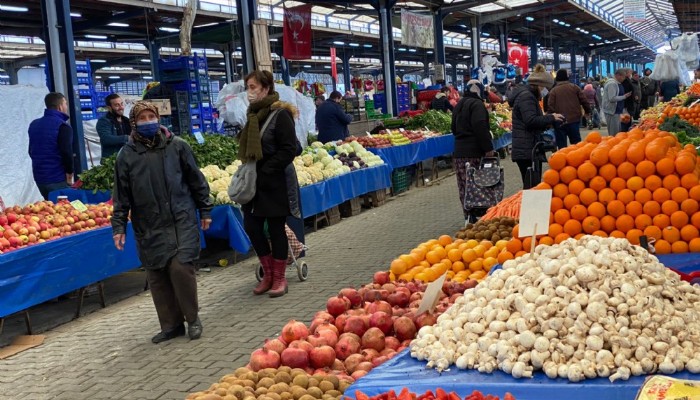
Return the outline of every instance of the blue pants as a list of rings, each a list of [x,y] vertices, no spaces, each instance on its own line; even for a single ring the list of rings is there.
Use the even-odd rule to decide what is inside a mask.
[[[568,146],[567,137],[571,145],[581,142],[580,127],[580,121],[578,122],[574,122],[559,126],[560,127],[555,128],[555,136],[558,149],[562,149]]]

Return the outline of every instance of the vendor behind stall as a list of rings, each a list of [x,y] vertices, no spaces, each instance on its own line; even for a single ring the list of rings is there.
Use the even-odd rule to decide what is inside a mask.
[[[452,112],[454,108],[449,101],[448,95],[450,91],[450,87],[443,87],[440,91],[431,102],[431,109],[446,112]]]
[[[348,126],[353,120],[352,115],[345,113],[341,104],[342,94],[337,91],[333,91],[330,95],[329,99],[322,103],[317,109],[315,118],[318,131],[318,140],[323,143],[345,139],[349,133]]]

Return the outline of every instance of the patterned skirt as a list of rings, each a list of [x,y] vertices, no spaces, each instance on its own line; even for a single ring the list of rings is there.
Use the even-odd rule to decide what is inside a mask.
[[[453,160],[456,171],[460,200],[466,220],[471,215],[477,214],[482,215],[486,209],[495,205],[502,200],[504,192],[504,172],[501,170],[501,179],[499,183],[491,187],[481,187],[476,184],[472,176],[468,172],[468,167],[478,167],[481,162],[481,158],[459,158],[455,157]]]

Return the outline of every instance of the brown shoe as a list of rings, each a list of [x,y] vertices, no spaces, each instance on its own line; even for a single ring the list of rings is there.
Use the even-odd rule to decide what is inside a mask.
[[[287,260],[281,260],[273,259],[272,263],[273,277],[273,284],[271,288],[268,293],[270,297],[278,297],[282,296],[287,293],[288,290],[286,277],[285,276],[287,264]]]
[[[253,291],[255,295],[260,295],[268,291],[272,288],[273,284],[273,280],[274,274],[272,267],[273,257],[270,255],[259,257],[259,258],[263,271],[263,277],[260,283],[255,287]]]

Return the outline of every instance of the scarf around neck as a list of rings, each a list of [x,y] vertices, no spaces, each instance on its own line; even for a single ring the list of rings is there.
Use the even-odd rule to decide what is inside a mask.
[[[268,116],[271,110],[271,105],[279,100],[279,93],[273,92],[261,100],[250,104],[247,113],[247,121],[241,133],[239,143],[239,158],[243,161],[257,161],[263,158],[262,151],[260,125]]]

